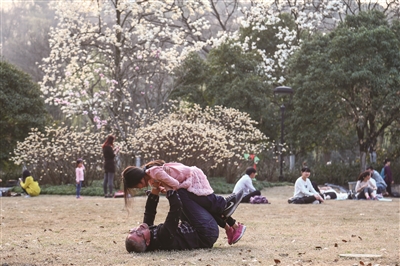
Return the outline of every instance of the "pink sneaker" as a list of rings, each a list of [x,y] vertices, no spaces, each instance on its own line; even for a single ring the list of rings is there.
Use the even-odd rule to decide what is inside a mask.
[[[235,231],[232,227],[229,227],[228,231],[227,229],[226,232],[227,237],[228,241],[228,244],[231,245],[232,245],[232,241]]]
[[[242,224],[238,222],[238,228],[233,230],[235,231],[234,232],[232,240],[232,244],[234,244],[238,242],[240,240],[244,233],[246,229],[246,228],[247,227]]]

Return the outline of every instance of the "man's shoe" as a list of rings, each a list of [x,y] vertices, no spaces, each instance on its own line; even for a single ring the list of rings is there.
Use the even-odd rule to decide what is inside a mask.
[[[243,192],[242,190],[237,193],[233,193],[225,199],[226,201],[226,205],[225,209],[222,214],[226,218],[230,217],[233,214],[237,207],[240,203],[243,197]]]
[[[293,198],[289,198],[288,201],[289,204],[291,204],[295,201],[294,200]]]
[[[242,237],[246,229],[246,226],[242,225],[244,224],[238,223],[238,228],[233,230],[235,231],[234,232],[232,240],[232,244],[234,244],[238,242]]]
[[[228,231],[227,229],[226,232],[227,237],[228,241],[228,244],[231,245],[232,245],[232,241],[235,231],[232,227],[229,227]]]

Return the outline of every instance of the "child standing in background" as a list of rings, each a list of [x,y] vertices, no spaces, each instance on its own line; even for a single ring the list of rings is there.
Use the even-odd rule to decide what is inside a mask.
[[[77,161],[76,174],[76,198],[78,199],[82,199],[81,195],[80,197],[80,192],[82,184],[82,183],[84,180],[84,170],[85,168],[83,164],[83,160],[82,159],[78,159]]]

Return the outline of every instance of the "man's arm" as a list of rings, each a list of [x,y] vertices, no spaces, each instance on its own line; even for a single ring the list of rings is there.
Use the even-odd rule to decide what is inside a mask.
[[[157,212],[156,210],[158,205],[159,199],[159,190],[157,189],[152,189],[151,193],[148,196],[146,203],[145,209],[144,218],[143,222],[150,226],[153,225],[154,225],[155,216]]]
[[[256,189],[253,185],[252,178],[251,180],[250,176],[246,182],[246,185],[249,192],[250,193],[256,191]]]

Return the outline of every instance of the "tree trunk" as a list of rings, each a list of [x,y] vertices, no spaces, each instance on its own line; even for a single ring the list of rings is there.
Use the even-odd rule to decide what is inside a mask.
[[[366,170],[366,154],[368,154],[364,151],[360,151],[360,172],[362,172]]]

